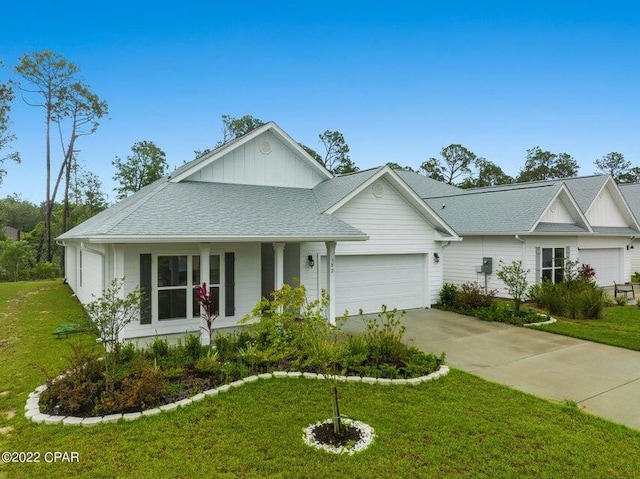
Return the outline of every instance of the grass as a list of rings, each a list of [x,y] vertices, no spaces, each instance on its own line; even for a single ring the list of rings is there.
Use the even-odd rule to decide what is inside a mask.
[[[378,436],[369,449],[353,456],[335,456],[304,446],[301,430],[310,423],[328,418],[332,410],[322,381],[303,379],[261,380],[175,411],[128,422],[100,425],[91,428],[37,425],[26,420],[22,414],[27,394],[44,381],[44,376],[33,363],[62,371],[70,340],[94,344],[88,333],[56,341],[52,333],[60,322],[82,322],[83,312],[62,283],[0,284],[0,394],[0,451],[63,451],[79,453],[79,463],[0,464],[0,478],[184,478],[197,477],[236,478],[289,478],[342,477],[357,478],[536,477],[545,478],[640,477],[640,433],[581,412],[572,404],[551,403],[453,369],[448,377],[415,387],[392,387],[345,383],[340,389],[342,413],[374,426]]]
[[[538,329],[564,335],[625,348],[640,351],[640,307],[632,306],[614,306],[606,307],[603,319],[585,319],[573,320],[559,317],[557,323],[536,327]]]

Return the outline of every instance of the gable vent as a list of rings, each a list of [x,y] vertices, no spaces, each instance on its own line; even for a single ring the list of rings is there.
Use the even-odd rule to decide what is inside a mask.
[[[259,148],[262,153],[266,155],[268,155],[272,150],[272,148],[270,142],[266,141],[262,141],[259,147]]]

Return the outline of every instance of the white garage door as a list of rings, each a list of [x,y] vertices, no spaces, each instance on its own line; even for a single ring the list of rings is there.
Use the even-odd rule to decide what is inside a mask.
[[[365,313],[379,312],[382,304],[386,304],[389,310],[395,308],[402,309],[425,307],[427,303],[425,264],[425,254],[409,254],[407,255],[372,255],[350,256],[336,256],[335,266],[336,284],[336,314],[341,315],[347,309],[351,315],[357,314],[361,307]],[[325,264],[323,260],[323,287],[326,286]]]
[[[619,283],[623,282],[621,268],[621,250],[617,248],[603,248],[599,249],[580,249],[578,258],[579,264],[587,264],[594,268],[596,275],[596,282],[601,286],[613,285],[614,281]]]

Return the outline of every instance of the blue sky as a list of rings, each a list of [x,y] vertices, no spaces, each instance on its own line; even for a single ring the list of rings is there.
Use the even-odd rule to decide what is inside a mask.
[[[526,149],[537,146],[550,151],[571,153],[581,166],[580,175],[593,174],[593,160],[615,150],[640,167],[640,9],[631,2],[427,2],[194,2],[188,0],[165,6],[158,2],[13,2],[3,7],[3,18],[11,20],[0,29],[0,82],[8,79],[21,54],[49,48],[77,64],[91,89],[109,103],[110,114],[95,134],[78,141],[81,162],[99,176],[113,199],[113,158],[126,157],[135,141],[151,140],[166,152],[171,167],[193,158],[193,150],[212,146],[221,136],[221,114],[250,115],[276,122],[296,140],[319,149],[317,134],[327,129],[342,131],[351,148],[351,158],[362,170],[391,161],[416,167],[450,143],[459,143],[501,166],[508,174],[515,175],[524,163]],[[22,165],[6,164],[9,173],[0,189],[0,196],[16,193],[35,203],[44,199],[44,127],[42,111],[17,101],[12,110],[13,130],[19,138],[12,146],[22,154]]]

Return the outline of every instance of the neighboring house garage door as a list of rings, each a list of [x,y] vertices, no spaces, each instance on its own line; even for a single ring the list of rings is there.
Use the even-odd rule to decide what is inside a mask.
[[[598,284],[602,286],[613,285],[614,281],[619,283],[622,282],[621,261],[621,250],[617,248],[586,249],[581,248],[579,252],[579,256],[578,260],[580,264],[587,264],[594,268],[596,273],[596,280]]]
[[[336,282],[336,315],[342,315],[346,309],[350,315],[358,314],[360,307],[365,313],[378,312],[382,304],[386,304],[389,309],[397,308],[402,309],[425,307],[427,302],[425,263],[425,254],[409,254],[407,255],[378,255],[336,256],[335,268]],[[325,271],[325,264],[323,260],[323,286],[326,286]]]

